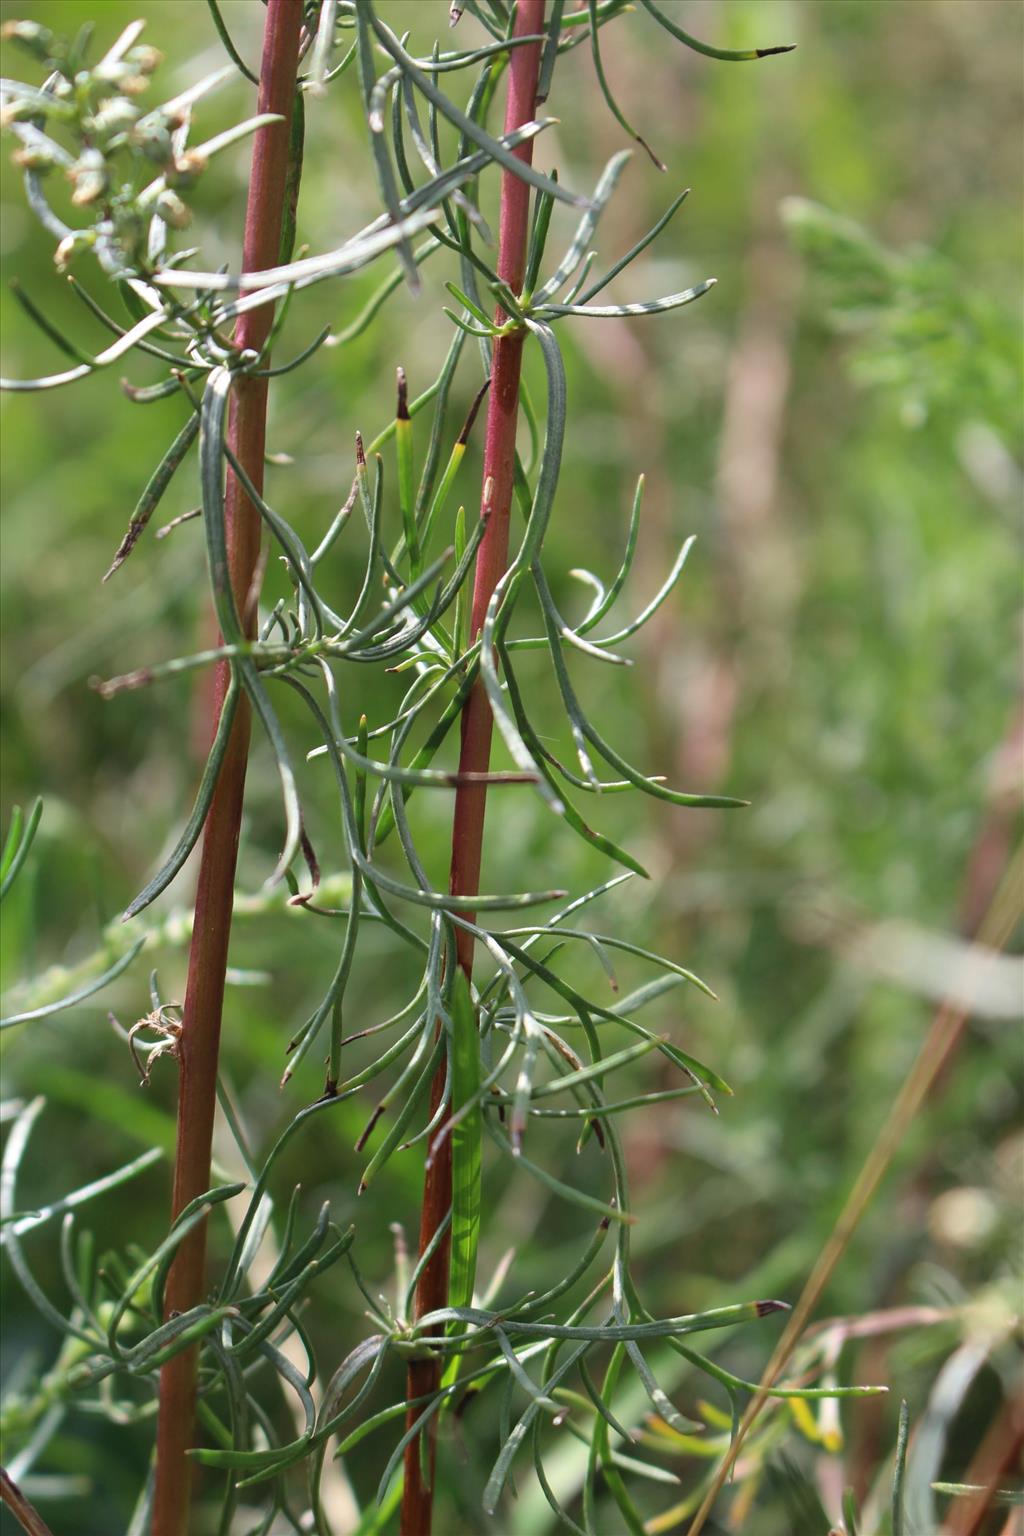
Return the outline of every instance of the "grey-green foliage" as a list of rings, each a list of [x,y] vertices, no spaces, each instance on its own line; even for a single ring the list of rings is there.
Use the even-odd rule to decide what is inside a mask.
[[[679,963],[575,925],[582,909],[643,867],[588,823],[569,796],[634,789],[682,807],[736,806],[739,801],[680,792],[625,758],[582,709],[568,664],[629,664],[616,649],[652,617],[683,575],[688,540],[653,602],[609,633],[598,632],[627,587],[642,507],[639,483],[621,569],[610,587],[583,571],[595,599],[575,626],[558,611],[543,565],[544,534],[556,505],[568,400],[558,329],[575,318],[660,314],[699,299],[711,282],[628,306],[590,302],[663,228],[682,196],[648,236],[588,287],[595,228],[623,167],[616,155],[588,197],[525,165],[510,151],[548,126],[544,118],[502,138],[486,125],[512,46],[509,11],[497,2],[465,5],[492,37],[485,46],[415,58],[367,0],[310,4],[303,93],[357,89],[384,212],[336,248],[245,275],[203,270],[195,250],[172,248],[189,215],[183,195],[213,154],[260,124],[256,117],[191,149],[193,107],[241,63],[213,0],[210,12],[234,64],[146,114],[136,102],[158,61],[132,28],[91,68],[86,31],[70,46],[29,22],[9,29],[46,70],[42,86],[4,82],[4,120],[17,137],[29,203],[55,239],[59,267],[93,251],[129,315],[125,324],[77,292],[117,339],[102,354],[86,354],[23,293],[22,305],[75,364],[69,371],[5,385],[21,391],[56,389],[139,352],[165,365],[163,381],[125,390],[135,405],[177,396],[183,419],[162,461],[150,474],[108,576],[136,549],[167,485],[196,457],[218,647],[109,681],[105,695],[225,660],[232,680],[193,811],[169,859],[128,910],[136,917],[173,881],[203,829],[237,699],[245,692],[278,767],[285,837],[276,870],[315,921],[320,860],[308,838],[281,699],[298,700],[335,777],[339,823],[332,860],[352,874],[334,973],[313,1013],[288,1028],[289,1075],[328,1036],[327,1084],[258,1165],[225,1092],[221,1102],[250,1174],[248,1204],[212,1296],[183,1317],[163,1320],[162,1285],[177,1244],[194,1223],[247,1187],[223,1182],[182,1215],[154,1252],[94,1260],[75,1228],[76,1207],[143,1172],[145,1159],[56,1202],[37,1218],[18,1209],[16,1177],[42,1103],[24,1108],[9,1137],[3,1181],[4,1244],[22,1286],[65,1343],[32,1406],[12,1405],[21,1467],[40,1459],[73,1401],[128,1419],[151,1417],[158,1366],[174,1352],[202,1341],[201,1461],[227,1471],[220,1528],[226,1531],[240,1489],[269,1482],[265,1525],[280,1511],[298,1528],[295,1498],[325,1531],[319,1488],[327,1442],[342,1435],[340,1454],[406,1413],[401,1401],[360,1418],[389,1360],[433,1350],[447,1362],[442,1386],[392,1448],[377,1493],[385,1504],[408,1438],[489,1382],[503,1392],[502,1437],[482,1501],[493,1512],[527,1438],[545,1496],[568,1529],[593,1531],[599,1470],[630,1530],[641,1522],[621,1472],[650,1470],[620,1452],[611,1394],[627,1362],[662,1422],[689,1429],[653,1376],[643,1350],[661,1340],[707,1373],[737,1404],[752,1385],[720,1370],[681,1342],[687,1335],[765,1315],[782,1303],[753,1302],[658,1320],[646,1310],[631,1278],[629,1187],[616,1116],[639,1102],[613,1092],[615,1070],[653,1051],[678,1073],[668,1095],[728,1093],[715,1071],[642,1023],[643,1007],[671,987],[705,985]],[[255,491],[225,442],[231,391],[243,375],[283,375],[367,327],[401,280],[423,285],[449,256],[453,339],[434,384],[402,408],[341,474],[352,490],[319,547],[309,551],[283,511]],[[360,1175],[365,1190],[400,1146],[453,1137],[455,1290],[450,1308],[412,1321],[415,1274],[403,1276],[393,1306],[367,1291],[356,1263],[358,1229],[337,1231],[325,1206],[309,1235],[296,1232],[295,1200],[279,1223],[269,1185],[279,1158],[312,1119],[331,1111],[396,1066],[359,1146],[386,1114],[388,1128]],[[628,870],[583,894],[551,889],[454,897],[428,878],[406,809],[413,792],[452,788],[458,777],[434,765],[479,674],[514,770],[486,775],[496,794],[538,794],[558,823]],[[465,597],[483,521],[468,534],[449,497],[472,420],[454,432],[447,409],[457,371],[487,374],[495,299],[543,359],[547,396],[537,462],[518,465],[515,551],[477,639],[465,633]],[[485,1141],[600,1226],[558,1286],[496,1307],[473,1294]],[[279,303],[270,341],[280,349],[292,294],[393,255],[400,261],[365,310],[332,339],[324,329],[282,363],[232,346],[231,322],[252,307]],[[417,955],[421,977],[405,1007],[372,1029],[393,1039],[362,1072],[345,1076],[346,988],[366,923]],[[223,485],[227,465],[243,482],[292,587],[247,638],[227,578]],[[368,1301],[373,1328],[326,1380],[299,1309],[316,1279],[344,1257]],[[536,196],[527,290],[514,295],[497,278],[477,180],[496,164],[528,181]],[[532,1121],[563,1116],[604,1157],[604,1194],[560,1181],[529,1154]],[[542,1425],[572,1405],[571,1428],[591,1443],[580,1524],[560,1505],[544,1474]],[[558,951],[585,944],[615,986],[610,951],[626,949],[660,974],[621,1001],[584,994],[555,963]],[[601,68],[597,32],[627,9],[617,0],[576,11],[552,6],[542,59],[545,95],[560,54],[589,38],[604,94],[624,127]],[[578,761],[566,765],[549,747],[552,722],[535,718],[516,670],[522,650],[547,652]],[[348,679],[368,665],[408,676],[405,698],[392,718],[348,719]],[[67,1316],[34,1279],[21,1239],[59,1214]],[[329,590],[324,556],[365,522],[365,573],[353,604]],[[299,1432],[283,1441],[257,1366],[267,1366],[298,1407]],[[578,230],[560,260],[545,249],[554,201],[579,208]],[[174,1015],[152,980],[151,1051],[173,1050]],[[47,191],[48,172],[69,172],[78,227],[65,224]],[[457,931],[472,933],[481,962],[471,993],[454,961]],[[496,927],[496,913],[555,906],[554,914],[527,926]],[[445,1054],[449,1065],[443,1101],[424,1122],[426,1089]],[[467,108],[444,93],[447,74],[477,72]],[[13,878],[28,843],[16,827],[4,863]],[[533,592],[544,632],[524,630],[522,597]],[[559,1322],[555,1304],[586,1281],[591,1290]],[[397,440],[396,494],[380,450]],[[598,1386],[592,1357],[610,1345],[611,1362]],[[282,1345],[297,1338],[307,1369],[298,1370]],[[301,1493],[285,1473],[304,1461],[308,1474]],[[626,1047],[608,1047],[609,1025],[630,1036]],[[650,17],[695,45],[649,5]]]
[[[967,418],[983,421],[1003,435],[1007,448],[1021,452],[1020,394],[1024,376],[1015,322],[999,303],[931,248],[890,249],[857,222],[804,198],[790,197],[782,203],[782,214],[792,239],[806,259],[825,300],[829,320],[841,334],[853,339],[851,370],[861,384],[888,388],[896,394],[909,424],[915,425],[933,413],[957,423]]]

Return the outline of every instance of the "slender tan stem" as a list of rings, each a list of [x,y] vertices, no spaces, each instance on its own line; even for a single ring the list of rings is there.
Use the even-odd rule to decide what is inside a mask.
[[[179,1092],[172,1217],[209,1188],[218,1057],[235,873],[250,731],[249,709],[243,701],[239,706],[206,825],[198,883],[179,1055]],[[279,257],[289,155],[289,136],[303,11],[302,0],[270,0],[266,9],[258,111],[278,114],[284,120],[263,126],[255,133],[243,249],[243,270],[256,270],[273,265]],[[175,1356],[161,1368],[152,1536],[184,1536],[188,1528],[191,1465],[188,1455],[194,1432],[197,1351],[192,1349]],[[266,420],[267,380],[241,376],[234,392],[227,440],[255,487],[262,490]],[[240,613],[245,611],[259,555],[261,519],[232,474],[227,475],[225,514],[231,579]],[[201,1303],[205,1290],[206,1222],[192,1230],[179,1248],[165,1288],[168,1317]],[[239,318],[234,338],[238,347],[259,350],[266,342],[272,319],[271,305],[254,309]],[[218,670],[212,705],[212,720],[217,720],[230,677],[223,664]]]
[[[4,1469],[0,1468],[0,1503],[10,1510],[27,1536],[53,1536],[50,1528]]]
[[[495,339],[484,456],[481,516],[489,518],[476,560],[472,610],[472,637],[479,635],[493,591],[507,568],[523,338],[521,331]],[[453,821],[450,885],[451,894],[476,896],[479,890],[486,798],[485,783],[462,781],[457,789]],[[522,289],[529,230],[529,188],[521,178],[505,171],[502,178],[497,272],[516,294]],[[405,1450],[401,1536],[430,1536],[435,1454],[434,1418],[428,1433],[425,1458],[417,1435]],[[435,1237],[452,1204],[451,1136],[440,1137],[425,1175],[419,1245],[421,1255]],[[485,690],[479,679],[463,708],[459,774],[485,773],[489,768],[493,720]],[[504,132],[513,132],[534,117],[541,48],[539,43],[516,49],[511,56]],[[415,1297],[416,1316],[447,1306],[451,1239],[446,1233],[422,1271]],[[429,1359],[410,1362],[406,1397],[411,1401],[437,1391],[440,1383],[441,1362]],[[515,23],[515,35],[537,34],[543,30],[544,0],[520,0]],[[457,941],[458,963],[469,977],[473,962],[473,937],[460,928]],[[446,1073],[442,1062],[431,1086],[431,1115],[442,1101]],[[529,164],[533,142],[521,146],[514,152]],[[407,1428],[422,1410],[422,1405],[408,1409]],[[507,318],[499,308],[496,318],[500,325]]]
[[[958,1043],[969,1016],[969,1008],[948,1001],[939,1008],[912,1067],[899,1092],[766,1367],[760,1383],[745,1412],[730,1447],[689,1528],[688,1536],[699,1536],[756,1419],[792,1355],[814,1309],[888,1169],[913,1120]],[[1017,851],[978,931],[980,945],[1000,950],[1019,921],[1024,907],[1024,844]]]
[[[987,1523],[1000,1484],[1013,1480],[1019,1466],[1024,1445],[1024,1398],[1019,1396],[1004,1402],[1002,1411],[991,1425],[966,1472],[963,1480],[969,1487],[977,1487],[979,1491],[964,1498],[955,1498],[945,1517],[949,1536],[980,1536]]]

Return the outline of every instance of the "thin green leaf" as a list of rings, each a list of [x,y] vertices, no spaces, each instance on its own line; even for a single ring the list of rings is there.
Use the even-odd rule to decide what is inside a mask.
[[[199,432],[199,416],[191,412],[188,418],[150,477],[131,516],[127,529],[108,569],[102,579],[105,583],[125,562],[150,520],[170,482]]]
[[[793,51],[794,45],[775,46],[762,49],[742,50],[720,49],[701,42],[677,26],[650,0],[641,0],[641,3],[662,28],[691,49],[703,55],[714,59],[726,61],[749,61],[769,56]]]
[[[54,1216],[69,1212],[107,1192],[124,1184],[162,1160],[165,1154],[161,1148],[153,1148],[113,1172],[82,1186],[56,1201],[28,1212],[5,1219],[0,1234],[0,1243],[5,1242],[8,1226],[16,1238],[51,1220]]]
[[[561,35],[561,31],[565,0],[553,0],[547,22],[547,34],[541,60],[536,97],[538,104],[544,103],[549,97]]]
[[[631,157],[631,151],[623,151],[614,155],[604,168],[591,201],[579,223],[566,253],[553,274],[536,293],[533,300],[534,307],[546,305],[571,277],[582,260],[591,242],[600,216],[611,197],[623,170]]]
[[[689,189],[685,189],[673,202],[648,233],[644,236],[595,283],[590,286],[579,298],[580,305],[585,305],[601,291],[645,249],[650,245],[667,225],[689,194]]]
[[[221,710],[214,738],[203,772],[191,814],[171,854],[159,870],[126,909],[123,920],[127,921],[141,912],[169,885],[183,866],[201,834],[217,783],[222,762],[228,745],[238,701],[240,684],[236,677],[232,677]]]
[[[909,1409],[907,1401],[903,1400],[900,1405],[898,1431],[891,1506],[892,1514],[892,1536],[904,1536],[905,1522],[904,1495],[903,1491],[904,1487],[909,1439]]]
[[[449,1286],[449,1304],[454,1306],[470,1305],[473,1300],[481,1210],[482,1117],[479,1105],[463,1117],[452,1132],[452,1205],[451,1274]],[[452,1112],[457,1111],[477,1094],[480,1081],[480,1047],[476,1012],[464,974],[458,969],[454,978],[451,1008],[453,1029],[451,1042]]]
[[[588,0],[588,9],[590,20],[590,32],[591,50],[595,71],[602,94],[608,107],[615,119],[628,135],[634,139],[646,152],[657,169],[664,172],[666,167],[647,142],[630,124],[617,104],[608,84],[603,65],[599,43],[599,25],[597,11],[597,0]]]
[[[37,796],[25,822],[20,806],[13,807],[11,823],[0,860],[0,903],[4,899],[17,877],[29,853],[39,825],[43,807],[43,799]]]
[[[260,80],[257,75],[252,72],[238,53],[231,39],[219,7],[218,0],[206,0],[214,26],[226,51],[242,75],[252,83],[258,85]]]
[[[490,135],[455,105],[416,64],[399,42],[394,33],[377,18],[369,1],[365,0],[365,8],[372,26],[384,48],[412,79],[420,93],[440,111],[464,136],[484,150],[490,159],[531,185],[571,205],[582,207],[588,206],[588,201],[572,193],[538,172],[506,148],[504,144]]]
[[[146,943],[146,935],[135,941],[131,948],[100,975],[59,1000],[25,1012],[10,1015],[0,1020],[0,1030],[48,1017],[76,1006],[101,990],[127,970]]]
[[[660,313],[681,307],[700,297],[716,284],[717,279],[709,278],[689,289],[654,300],[622,305],[600,306],[589,304],[545,304],[540,311],[542,317],[559,316],[579,316],[597,318],[633,317]]]

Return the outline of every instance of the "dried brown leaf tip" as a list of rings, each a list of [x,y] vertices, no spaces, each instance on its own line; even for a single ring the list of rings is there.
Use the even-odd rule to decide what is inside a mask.
[[[110,565],[102,578],[102,582],[106,583],[125,562],[137,543],[145,527],[145,523],[132,521],[129,525]]]
[[[491,384],[491,379],[489,375],[478,391],[471,405],[462,429],[457,440],[458,445],[465,446],[468,441],[471,432],[481,406]]]
[[[791,1311],[790,1304],[779,1300],[760,1300],[755,1303],[756,1312],[758,1317],[762,1317],[780,1311]]]

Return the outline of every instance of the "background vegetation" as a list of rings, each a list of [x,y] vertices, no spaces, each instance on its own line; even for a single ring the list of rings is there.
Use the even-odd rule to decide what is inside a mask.
[[[639,1211],[636,1247],[650,1306],[674,1314],[766,1294],[794,1300],[949,982],[1019,837],[1020,357],[1020,8],[1000,0],[721,0],[668,5],[690,31],[726,46],[798,42],[788,59],[731,67],[673,50],[641,14],[618,27],[606,63],[620,101],[669,167],[663,177],[638,153],[600,229],[605,256],[629,247],[685,185],[694,193],[631,281],[663,293],[715,274],[717,290],[678,318],[565,328],[572,426],[549,551],[563,609],[586,602],[569,573],[577,563],[615,573],[637,465],[649,476],[635,600],[654,590],[684,535],[700,535],[676,598],[637,643],[635,669],[601,674],[608,736],[685,788],[745,796],[752,808],[727,815],[610,796],[596,818],[654,871],[612,896],[621,930],[694,967],[721,996],[666,1001],[665,1023],[734,1087],[717,1120],[691,1099],[623,1120]],[[65,988],[97,952],[123,943],[118,915],[152,870],[190,800],[196,766],[186,681],[102,701],[87,682],[175,654],[202,632],[206,595],[198,523],[142,547],[109,587],[99,587],[145,474],[176,430],[174,403],[132,409],[112,370],[61,396],[3,398],[4,809],[43,793],[47,809],[29,867],[5,908],[0,950],[7,1012]],[[785,1449],[721,1503],[719,1529],[827,1531],[809,1489],[836,1521],[845,1484],[864,1497],[891,1463],[898,1398],[939,1435],[933,1466],[919,1433],[917,1481],[962,1479],[1020,1370],[1010,1322],[1021,1181],[1019,981],[994,966],[969,1031],[827,1291],[820,1316],[866,1317],[902,1305],[940,1310],[941,1320],[860,1340],[842,1353],[842,1379],[888,1382],[893,1396],[843,1405],[840,1442],[828,1422],[790,1423]],[[141,962],[98,1001],[4,1036],[6,1104],[45,1092],[49,1104],[21,1200],[38,1203],[154,1144],[172,1146],[173,1066],[159,1063],[146,1091],[104,1012],[132,1021],[150,1006]],[[241,890],[224,1040],[226,1070],[259,1146],[323,1085],[315,1062],[279,1094],[284,1045],[331,964],[335,935],[259,891],[279,835],[274,767],[258,743],[251,771]],[[348,492],[353,431],[375,432],[393,413],[394,363],[404,362],[413,394],[435,375],[449,331],[438,305],[401,295],[359,340],[330,349],[273,395],[270,448],[296,461],[268,471],[313,540]],[[320,250],[376,211],[354,85],[308,107],[311,154],[299,208],[299,239]],[[86,1463],[80,1439],[54,1441],[37,1501],[67,1536],[120,1530],[145,1470],[146,1435],[97,1427]],[[214,67],[218,47],[202,0],[36,0],[1,9],[70,32],[91,11],[105,40],[141,11],[173,84]],[[581,890],[605,875],[577,839],[557,837],[538,800],[514,794],[486,857],[491,889],[558,882]],[[493,1173],[484,1274],[515,1244],[540,1290],[559,1274],[576,1217],[522,1175]],[[621,145],[581,48],[564,63],[550,108],[563,122],[538,145],[538,167],[596,167]],[[316,1122],[291,1157],[310,1214],[328,1193],[342,1226],[356,1213],[356,1138],[372,1105],[355,1102]],[[0,233],[4,266],[80,336],[88,328],[5,164]],[[449,1448],[438,1530],[473,1532],[494,1437],[483,1402]],[[236,257],[248,150],[215,162],[197,193],[205,244]],[[99,1244],[163,1230],[165,1166],[93,1209]],[[12,1286],[5,1305],[7,1390],[46,1372],[54,1341]],[[385,933],[369,940],[350,997],[372,1024],[408,991]],[[162,903],[162,936],[151,952],[165,998],[183,992],[188,884],[179,881]],[[363,1329],[361,1298],[339,1277],[319,1290],[312,1324],[338,1359]],[[293,324],[346,326],[379,279],[374,273],[296,297]],[[3,289],[4,373],[28,377],[60,365]],[[389,1164],[378,1207],[413,1232],[422,1160],[416,1151]],[[713,1346],[729,1369],[758,1376],[775,1323]],[[441,868],[450,830],[446,798],[420,796],[417,832]],[[389,1282],[393,1240],[384,1220],[375,1239],[361,1224],[362,1260],[376,1289]],[[371,1438],[347,1470],[362,1500],[373,1487],[387,1452]],[[651,1517],[685,1495],[703,1464],[678,1446],[679,1489],[651,1488]],[[390,6],[419,47],[439,30],[434,4]],[[535,1536],[550,1513],[524,1476],[513,1532]],[[986,1338],[957,1395],[936,1391],[945,1364]],[[254,57],[258,6],[226,5],[241,51]],[[580,1477],[582,1449],[569,1439],[554,1461],[565,1491]],[[698,1418],[703,1383],[675,1372],[677,1404]],[[305,770],[306,803],[329,805],[326,764]],[[241,81],[205,109],[212,130],[237,109]],[[172,484],[160,521],[190,508],[186,474]],[[56,1256],[39,1243],[36,1273],[59,1288]],[[462,470],[461,499],[473,504],[479,444]],[[345,1482],[337,1480],[334,1509],[344,1530]]]

